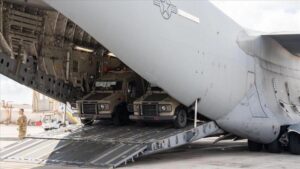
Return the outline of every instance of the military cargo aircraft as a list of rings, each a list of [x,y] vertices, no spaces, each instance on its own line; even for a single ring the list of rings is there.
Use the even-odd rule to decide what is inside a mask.
[[[0,57],[0,73],[58,100],[74,102],[91,90],[89,86],[99,74],[99,66],[102,62],[101,55],[108,54],[116,56],[129,67],[149,82],[159,86],[171,96],[187,107],[192,107],[196,101],[197,112],[215,122],[223,130],[239,137],[248,139],[249,150],[260,151],[264,145],[269,152],[277,153],[281,152],[284,146],[288,146],[291,153],[300,154],[300,33],[273,33],[269,34],[246,30],[223,13],[209,1],[154,0],[144,1],[134,0],[126,1],[122,0],[106,1],[84,0],[69,0],[19,1],[2,2],[1,42],[2,52],[6,54]]]

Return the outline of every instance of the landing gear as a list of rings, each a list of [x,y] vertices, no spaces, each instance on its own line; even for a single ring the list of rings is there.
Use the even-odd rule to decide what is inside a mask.
[[[274,141],[270,143],[265,145],[267,151],[271,153],[281,153],[283,148],[282,148],[281,144],[277,138],[275,141],[274,139]]]
[[[289,151],[293,154],[300,155],[300,135],[294,132],[290,132],[292,133],[289,133]]]
[[[91,126],[93,124],[94,120],[92,119],[81,119],[81,123],[84,125]]]
[[[187,124],[187,113],[185,109],[183,108],[178,108],[177,112],[176,113],[176,118],[173,123],[176,129],[177,128],[184,128]]]
[[[263,147],[263,144],[254,142],[250,140],[248,140],[248,150],[252,152],[258,152],[262,151]]]
[[[272,153],[280,153],[283,151],[288,151],[293,154],[300,155],[300,134],[293,132],[287,133],[289,132],[285,132],[278,138],[272,142],[268,144],[263,144],[255,142],[248,140],[248,147],[249,151],[257,152],[262,151],[263,147],[264,147],[267,152]]]
[[[271,143],[267,144],[265,144],[265,147],[268,152],[273,153],[280,153],[282,152],[282,148],[281,144],[277,138],[276,140]],[[255,152],[259,152],[262,151],[264,144],[259,143],[251,141],[252,140],[248,140],[248,147],[249,151]]]

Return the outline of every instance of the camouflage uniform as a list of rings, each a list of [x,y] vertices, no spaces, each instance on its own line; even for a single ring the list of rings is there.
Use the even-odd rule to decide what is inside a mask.
[[[27,117],[24,115],[23,115],[19,117],[17,121],[17,123],[19,126],[19,139],[24,139],[25,135],[26,137],[27,123]]]

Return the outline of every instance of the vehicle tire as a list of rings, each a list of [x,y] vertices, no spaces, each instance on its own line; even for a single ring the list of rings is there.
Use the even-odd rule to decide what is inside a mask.
[[[251,141],[252,140],[248,140],[248,150],[252,152],[260,152],[263,148],[263,144]]]
[[[122,122],[120,115],[120,108],[116,108],[115,112],[114,112],[112,117],[112,121],[115,126],[119,126],[123,123]]]
[[[283,148],[282,148],[281,144],[277,138],[275,141],[274,139],[274,141],[270,143],[265,145],[267,151],[271,153],[281,153]]]
[[[120,104],[115,110],[113,114],[112,119],[114,125],[119,126],[123,125],[128,124],[130,120],[129,119],[129,115],[130,115],[127,109],[126,104]]]
[[[147,125],[144,121],[139,121],[141,120],[137,121],[136,120],[136,124],[141,127],[143,127]]]
[[[91,126],[93,124],[94,120],[90,119],[81,119],[81,123],[86,126]]]
[[[124,126],[124,124],[129,124],[130,120],[129,115],[130,117],[130,113],[127,108],[126,104],[124,105],[120,108],[120,112],[122,116],[121,121],[121,122]]]
[[[289,134],[289,149],[290,153],[298,155],[300,155],[300,135],[296,133],[292,132],[290,133]]]
[[[176,117],[173,123],[175,128],[182,128],[186,127],[187,123],[187,113],[185,109],[180,107],[180,109],[179,107],[176,111]]]

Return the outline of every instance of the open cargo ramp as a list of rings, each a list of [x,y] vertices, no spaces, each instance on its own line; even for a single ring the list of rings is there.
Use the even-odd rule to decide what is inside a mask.
[[[119,127],[100,124],[95,126],[89,127],[76,128],[70,133],[64,131],[65,129],[47,132],[33,137],[29,137],[22,141],[11,145],[3,149],[1,149],[0,154],[1,161],[29,162],[34,163],[65,164],[87,166],[95,166],[105,168],[114,168],[126,163],[132,161],[138,157],[163,151],[186,144],[221,131],[215,122],[209,122],[197,126],[196,128],[189,126],[183,129],[175,129],[170,126],[146,127],[132,125]]]

